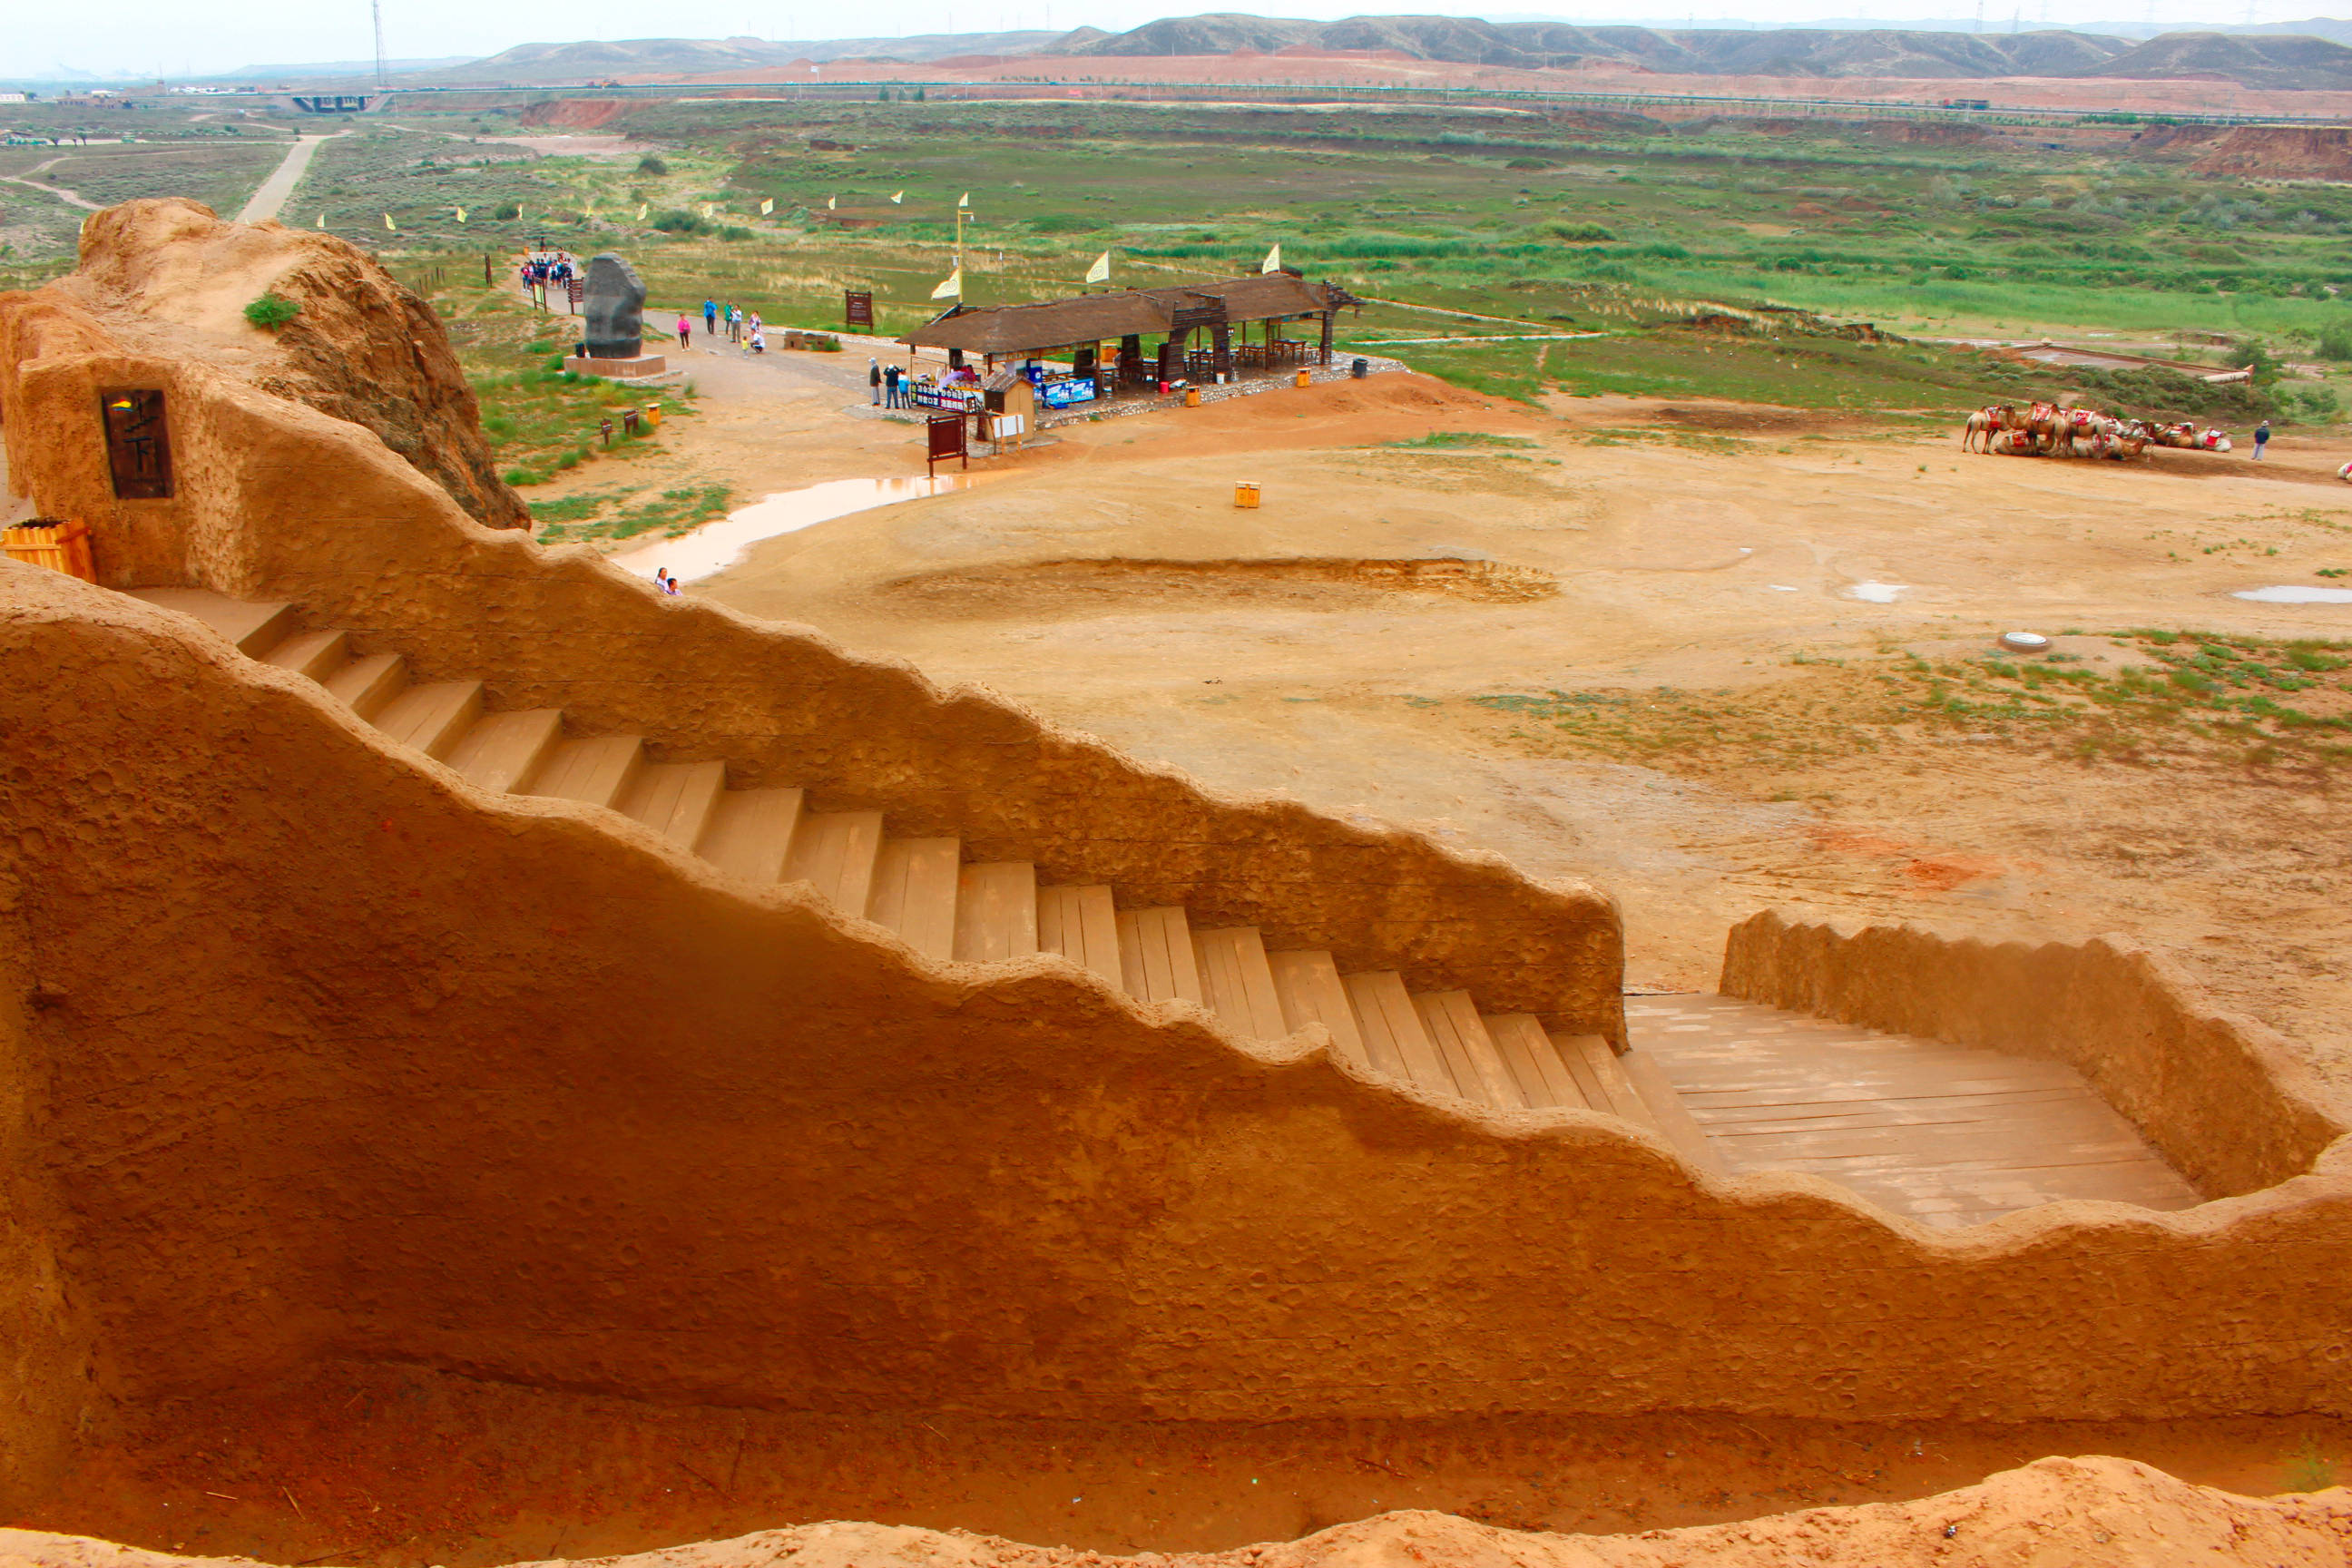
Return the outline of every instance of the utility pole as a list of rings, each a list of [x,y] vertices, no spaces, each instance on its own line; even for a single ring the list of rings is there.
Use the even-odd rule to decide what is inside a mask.
[[[382,0],[371,0],[374,38],[376,84],[380,89],[389,88],[387,63],[382,17]]]

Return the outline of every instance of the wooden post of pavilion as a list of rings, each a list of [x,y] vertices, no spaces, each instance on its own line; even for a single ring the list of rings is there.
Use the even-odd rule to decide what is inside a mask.
[[[1321,313],[1320,356],[1321,364],[1328,367],[1332,362],[1335,309],[1326,308]]]

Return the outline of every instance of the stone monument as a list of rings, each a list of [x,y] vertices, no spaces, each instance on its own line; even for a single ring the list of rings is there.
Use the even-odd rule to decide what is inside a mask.
[[[589,262],[585,280],[583,352],[565,358],[565,369],[623,380],[642,379],[666,374],[666,357],[644,353],[642,313],[646,289],[633,268],[619,256],[605,252]]]

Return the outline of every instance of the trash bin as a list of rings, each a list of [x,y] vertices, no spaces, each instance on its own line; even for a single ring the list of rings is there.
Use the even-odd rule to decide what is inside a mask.
[[[1234,505],[1237,508],[1255,510],[1260,507],[1260,486],[1254,482],[1236,482]]]
[[[661,421],[661,408],[659,403],[649,403],[643,407],[644,419],[648,428],[657,429]]]
[[[1198,407],[1201,404],[1201,392],[1197,387],[1187,387],[1184,393],[1183,403],[1186,407]]]
[[[1351,362],[1350,375],[1352,379],[1363,379],[1369,376],[1369,363],[1366,358],[1357,357]]]
[[[1304,388],[1309,386],[1311,378],[1308,370],[1301,369],[1296,373],[1295,384],[1297,387]]]

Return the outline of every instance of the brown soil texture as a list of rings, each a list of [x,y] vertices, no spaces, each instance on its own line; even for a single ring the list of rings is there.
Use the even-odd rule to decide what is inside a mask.
[[[2305,180],[2352,181],[2352,131],[2336,128],[2270,127],[2232,127],[2191,165],[2198,173]]]
[[[126,347],[162,347],[240,376],[257,388],[366,428],[440,486],[475,520],[493,528],[527,528],[530,519],[520,496],[501,479],[479,425],[478,402],[430,306],[395,281],[371,256],[345,241],[271,223],[247,226],[224,221],[196,202],[171,199],[131,202],[93,216],[83,228],[79,268],[55,290],[99,321]],[[301,306],[300,315],[272,331],[253,327],[241,315],[246,305],[272,291]]]
[[[1050,561],[978,571],[950,571],[902,577],[880,586],[879,595],[909,610],[950,618],[1109,614],[1133,604],[1244,604],[1336,610],[1368,607],[1392,595],[1434,595],[1473,602],[1518,603],[1556,595],[1559,584],[1549,574],[1487,562],[1450,559],[1345,560],[1318,559],[1189,562],[1113,559]]]
[[[1429,1510],[1392,1511],[1284,1541],[1213,1552],[1172,1552],[1122,1557],[1090,1549],[1027,1545],[992,1535],[876,1523],[821,1522],[593,1561],[606,1568],[1087,1568],[1101,1563],[1153,1563],[1158,1568],[1324,1568],[1510,1563],[1525,1568],[2015,1568],[2045,1563],[2095,1568],[2144,1568],[2192,1562],[2258,1563],[2266,1568],[2341,1568],[2352,1548],[2352,1490],[2257,1499],[2191,1485],[2137,1461],[2094,1457],[2045,1458],[1962,1489],[1904,1503],[1817,1509],[1731,1523],[1612,1536],[1520,1531]],[[0,1530],[0,1563],[11,1568],[184,1568],[247,1560],[173,1556],[72,1536]],[[348,1552],[328,1552],[314,1562],[353,1562]],[[536,1568],[584,1561],[575,1557],[541,1560]]]

